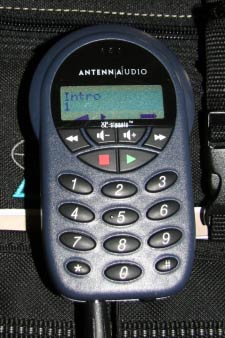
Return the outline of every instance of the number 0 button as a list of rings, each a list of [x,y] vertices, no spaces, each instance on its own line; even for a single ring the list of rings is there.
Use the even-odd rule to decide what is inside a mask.
[[[113,265],[106,269],[105,274],[108,278],[114,281],[130,281],[135,279],[139,277],[140,276],[142,271],[141,270],[138,266],[132,264],[128,264],[124,263],[126,264],[117,264]]]
[[[146,190],[153,193],[162,191],[168,188],[176,182],[177,178],[177,177],[176,173],[167,171],[169,172],[164,172],[157,175],[151,178],[148,182],[146,186]]]
[[[137,213],[133,210],[129,209],[114,209],[106,212],[103,216],[103,220],[107,223],[114,225],[120,226],[127,225],[131,224],[137,221],[139,217]]]
[[[95,248],[96,244],[94,240],[90,237],[82,234],[81,233],[71,232],[66,232],[61,235],[60,236],[59,238],[62,244],[69,248],[74,250],[85,251],[91,250]]]
[[[80,222],[90,222],[94,219],[94,215],[92,211],[85,207],[78,204],[72,203],[66,203],[62,205],[59,208],[60,213],[65,217],[73,221]]]
[[[179,210],[180,206],[178,202],[176,201],[171,200],[167,200],[159,203],[150,208],[148,212],[147,213],[147,217],[152,220],[161,220],[169,217],[173,215]]]

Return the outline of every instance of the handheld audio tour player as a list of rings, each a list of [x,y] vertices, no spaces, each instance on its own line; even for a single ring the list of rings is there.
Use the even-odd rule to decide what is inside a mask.
[[[194,113],[194,102],[190,83],[184,70],[174,55],[161,43],[146,33],[123,26],[109,25],[86,28],[73,33],[62,39],[48,52],[39,65],[33,78],[30,95],[30,110],[33,127],[40,141],[42,221],[44,246],[48,267],[55,286],[62,295],[74,300],[115,299],[140,299],[164,297],[177,292],[183,287],[190,275],[194,253],[194,217],[188,140]]]

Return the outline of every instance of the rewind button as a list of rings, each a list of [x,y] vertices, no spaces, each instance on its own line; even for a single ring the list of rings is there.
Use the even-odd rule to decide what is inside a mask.
[[[69,150],[73,152],[89,147],[89,145],[84,138],[81,133],[79,129],[59,129],[58,131],[60,136],[62,140],[69,149]]]
[[[161,150],[164,148],[168,141],[172,133],[173,128],[153,128],[151,133],[148,139],[147,140],[144,144],[144,146],[157,148],[157,149]]]

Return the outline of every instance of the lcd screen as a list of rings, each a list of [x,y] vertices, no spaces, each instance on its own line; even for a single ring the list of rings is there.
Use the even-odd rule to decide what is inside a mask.
[[[131,120],[154,119],[163,119],[165,114],[164,110],[162,85],[103,85],[101,86],[64,86],[60,88],[61,121],[88,120],[94,120],[98,121],[105,120]]]

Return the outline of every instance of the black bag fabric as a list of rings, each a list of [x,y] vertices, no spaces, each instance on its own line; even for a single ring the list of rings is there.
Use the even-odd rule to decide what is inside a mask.
[[[195,205],[202,206],[207,199],[207,170],[202,151],[205,140],[205,127],[208,111],[224,108],[223,85],[219,88],[211,82],[210,75],[217,82],[217,60],[221,65],[218,69],[218,74],[223,71],[223,58],[215,59],[211,54],[211,44],[224,49],[225,43],[222,38],[224,33],[221,3],[217,1],[204,2],[195,0],[124,1],[56,1],[0,0],[0,112],[1,116],[0,131],[0,151],[1,155],[0,176],[0,208],[39,208],[39,171],[38,144],[33,134],[29,120],[28,105],[29,85],[36,66],[44,54],[56,41],[69,32],[87,26],[103,23],[113,23],[129,25],[145,31],[160,39],[177,55],[187,72],[191,80],[195,96],[196,115],[191,140],[191,149],[194,197]],[[78,327],[85,323],[82,313],[82,306],[74,305],[56,294],[49,282],[42,253],[40,230],[36,228],[28,217],[26,233],[5,231],[0,231],[0,337],[79,337]],[[112,315],[115,328],[115,338],[169,337],[221,337],[225,336],[224,319],[224,285],[225,281],[224,254],[225,247],[224,242],[199,242],[197,244],[195,263],[191,279],[184,290],[176,296],[166,299],[143,302],[122,302],[112,306]],[[220,42],[216,45],[213,28],[220,26]],[[206,95],[210,104],[207,109]]]

